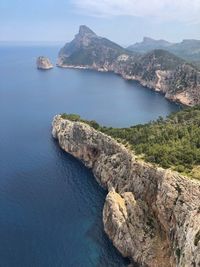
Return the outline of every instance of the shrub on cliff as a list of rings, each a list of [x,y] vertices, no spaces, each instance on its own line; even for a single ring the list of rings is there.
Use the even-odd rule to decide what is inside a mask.
[[[62,116],[61,117],[64,119],[67,119],[73,121],[80,121],[81,119],[81,117],[79,115],[75,114],[69,114],[64,113],[60,115]]]

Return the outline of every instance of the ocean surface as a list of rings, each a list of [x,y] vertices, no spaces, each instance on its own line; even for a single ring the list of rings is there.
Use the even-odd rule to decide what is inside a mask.
[[[102,218],[102,210],[106,193],[96,182],[90,170],[86,169],[80,162],[62,151],[51,135],[51,122],[55,114],[63,112],[80,114],[87,119],[93,119],[104,125],[117,127],[126,126],[147,122],[168,114],[179,109],[177,105],[166,100],[163,96],[141,86],[137,82],[126,81],[114,74],[56,68],[49,71],[37,71],[35,64],[36,57],[40,55],[49,56],[55,64],[59,47],[51,46],[26,46],[0,45],[0,175],[0,267],[120,267],[127,266],[127,260],[123,259],[112,245],[103,231]]]

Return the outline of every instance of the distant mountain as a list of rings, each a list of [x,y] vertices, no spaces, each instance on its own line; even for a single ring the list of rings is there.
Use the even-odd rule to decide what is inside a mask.
[[[79,32],[71,42],[66,44],[59,52],[59,65],[81,65],[104,64],[107,62],[113,62],[117,57],[123,53],[131,54],[120,46],[113,42],[105,38],[97,36],[93,31],[83,24],[79,29]]]
[[[111,71],[120,75],[126,79],[139,81],[142,85],[163,93],[165,97],[174,101],[187,105],[191,105],[200,104],[200,73],[197,68],[168,50],[172,47],[178,47],[178,45],[171,44],[163,40],[156,41],[145,37],[142,43],[143,48],[139,50],[140,45],[137,43],[137,51],[131,52],[105,38],[99,36],[86,26],[80,26],[79,32],[71,42],[66,44],[59,52],[58,61],[58,66],[63,67],[78,68],[93,69],[99,71]],[[183,41],[179,46],[178,51],[187,51],[190,55],[189,49],[191,46],[191,41]],[[166,49],[151,49],[156,46],[158,47],[162,46]],[[142,50],[143,52],[146,45],[147,53],[141,53]],[[196,47],[196,42],[193,42],[193,47]]]
[[[180,43],[175,44],[170,47],[169,46],[169,51],[170,51],[179,56],[186,59],[186,60],[195,61],[200,61],[200,40],[191,40],[187,39],[189,40],[184,40]]]
[[[142,42],[138,43],[135,43],[135,44],[128,47],[127,48],[128,50],[141,53],[145,53],[155,49],[164,49],[172,45],[173,44],[169,42],[164,40],[155,40],[151,38],[147,37],[144,37]]]
[[[132,45],[127,48],[128,50],[141,53],[145,53],[155,49],[164,49],[175,54],[176,55],[183,58],[184,59],[190,61],[200,61],[200,40],[194,40],[186,39],[179,43],[171,43],[164,40],[155,40],[151,38],[145,37],[142,42]]]

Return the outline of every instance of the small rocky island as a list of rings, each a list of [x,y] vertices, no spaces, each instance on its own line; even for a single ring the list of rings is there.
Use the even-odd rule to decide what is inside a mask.
[[[48,57],[41,56],[40,55],[37,59],[36,65],[37,63],[37,68],[43,70],[48,70],[53,68],[53,65]]]
[[[189,267],[200,266],[200,184],[198,180],[189,179],[174,171],[164,169],[138,159],[134,153],[124,146],[109,136],[80,121],[72,121],[68,119],[64,119],[61,115],[54,116],[52,133],[54,138],[58,139],[59,144],[62,149],[79,159],[89,168],[93,171],[94,175],[101,186],[108,190],[103,211],[103,221],[105,231],[115,246],[121,253],[124,256],[144,267]]]

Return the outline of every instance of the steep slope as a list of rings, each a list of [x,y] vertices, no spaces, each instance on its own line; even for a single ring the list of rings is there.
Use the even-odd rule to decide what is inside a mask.
[[[52,134],[58,140],[59,144],[63,150],[71,154],[82,161],[87,167],[91,168],[97,180],[108,192],[103,212],[104,229],[118,250],[126,257],[138,262],[140,266],[151,267],[190,267],[199,266],[200,262],[200,212],[199,208],[200,194],[200,183],[186,178],[175,172],[169,170],[165,170],[137,160],[134,155],[122,145],[118,143],[110,137],[96,130],[85,123],[69,121],[64,119],[59,115],[54,117]]]
[[[98,36],[91,30],[85,25],[79,27],[79,32],[72,41],[64,46],[59,53],[59,58],[58,63],[60,66],[67,65],[76,65],[85,66],[98,65],[103,66],[107,62],[112,63],[119,55],[123,53],[127,53],[124,48],[107,39]]]
[[[138,78],[147,82],[157,82],[157,71],[164,72],[175,71],[177,67],[177,66],[181,66],[185,62],[183,60],[164,50],[154,50],[140,57],[138,60],[134,60],[130,59],[130,61],[125,63],[123,67],[125,71],[125,73],[129,74],[131,76],[138,76]]]
[[[183,103],[181,104],[192,106],[200,103],[200,71],[195,67],[181,59],[169,52],[164,50],[154,50],[136,59],[130,56],[125,60],[120,60],[120,56],[117,60],[112,66],[114,72],[121,74],[125,79],[135,80],[139,81],[142,85],[155,90],[164,94],[166,98],[176,102]]]

